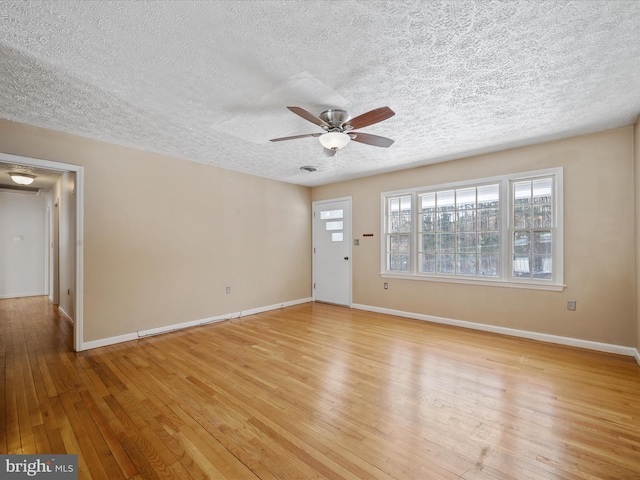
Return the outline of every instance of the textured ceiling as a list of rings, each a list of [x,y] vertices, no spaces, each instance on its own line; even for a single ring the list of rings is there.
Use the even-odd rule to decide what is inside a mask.
[[[315,185],[632,124],[640,112],[640,1],[434,1],[410,0],[312,1],[208,1],[202,2],[0,1],[0,116],[7,119],[303,185]],[[269,138],[317,132],[321,129],[288,111],[287,105],[299,106],[317,115],[327,107],[345,108],[354,116],[387,104],[397,115],[361,131],[392,138],[397,142],[387,149],[352,142],[333,158],[324,157],[316,138],[270,143]],[[301,165],[315,165],[320,170],[311,174],[299,171]]]

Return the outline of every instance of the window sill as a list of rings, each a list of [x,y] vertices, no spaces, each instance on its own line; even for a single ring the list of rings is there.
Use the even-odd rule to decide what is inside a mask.
[[[413,280],[446,283],[450,283],[472,285],[478,285],[509,288],[527,289],[553,291],[563,291],[566,286],[562,284],[535,282],[511,281],[509,282],[501,280],[470,278],[448,277],[438,277],[414,274],[401,274],[383,272],[379,273],[382,278],[390,278],[408,280]]]

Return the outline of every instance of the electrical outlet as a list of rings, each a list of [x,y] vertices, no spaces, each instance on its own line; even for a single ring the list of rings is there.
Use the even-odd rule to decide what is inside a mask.
[[[231,292],[231,286],[226,286],[226,294],[230,294]]]
[[[568,300],[567,303],[567,310],[572,311],[576,311],[576,301],[574,300]]]
[[[385,282],[384,285],[384,289],[387,290],[388,290],[388,283]]]

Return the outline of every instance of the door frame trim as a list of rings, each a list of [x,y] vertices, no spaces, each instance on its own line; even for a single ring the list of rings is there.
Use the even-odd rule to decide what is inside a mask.
[[[316,243],[316,220],[314,214],[316,206],[320,206],[324,204],[336,202],[345,201],[349,203],[349,230],[351,238],[348,238],[349,262],[349,293],[348,297],[349,301],[347,307],[351,308],[353,301],[353,238],[353,223],[352,219],[353,215],[352,200],[351,196],[315,201],[312,202],[312,283],[311,288],[313,301],[316,301],[315,289],[314,286],[316,282],[316,257],[315,253]]]
[[[0,162],[37,167],[64,172],[75,173],[75,181],[74,185],[75,191],[75,273],[75,308],[73,348],[77,352],[84,350],[83,333],[84,291],[84,267],[83,263],[84,253],[84,167],[76,165],[4,153],[0,151]]]

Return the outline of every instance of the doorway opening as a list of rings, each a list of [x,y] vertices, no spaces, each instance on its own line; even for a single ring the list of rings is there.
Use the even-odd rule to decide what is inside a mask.
[[[44,169],[60,173],[64,181],[68,182],[67,187],[72,189],[70,211],[72,225],[69,237],[64,240],[69,245],[70,255],[73,265],[67,265],[68,275],[72,276],[75,290],[72,302],[70,306],[74,312],[64,312],[68,316],[72,313],[74,329],[73,347],[75,351],[83,351],[83,305],[84,283],[83,270],[84,194],[84,167],[76,165],[8,154],[0,152],[0,162],[14,165]],[[49,289],[54,292],[57,287],[55,280],[55,272],[49,272]],[[51,250],[50,245],[55,238],[56,233],[52,232],[48,239],[49,244],[46,248],[54,254],[55,249]],[[49,211],[46,216],[53,222],[55,221],[52,217],[55,212]],[[53,198],[52,208],[55,209],[56,198]]]

